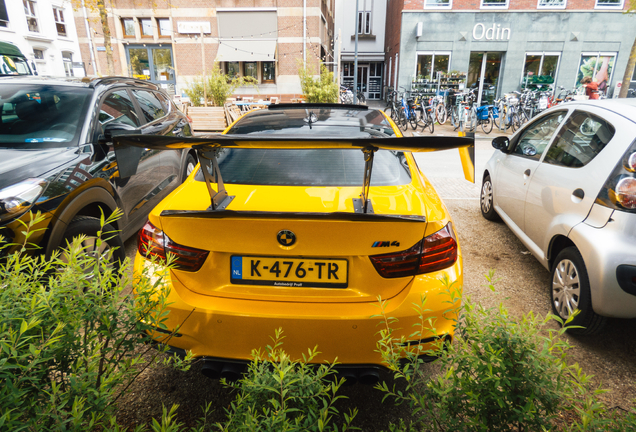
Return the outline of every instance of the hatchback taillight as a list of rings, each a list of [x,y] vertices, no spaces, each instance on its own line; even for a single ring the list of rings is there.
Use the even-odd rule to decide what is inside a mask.
[[[419,274],[429,273],[447,268],[454,264],[457,260],[458,246],[452,227],[452,223],[449,222],[444,228],[426,237],[412,247],[403,251],[386,254],[370,256],[371,261],[378,272],[382,277],[389,278],[412,276]]]
[[[180,245],[174,242],[162,231],[156,227],[149,220],[140,231],[138,238],[138,250],[141,255],[147,258],[156,257],[165,260],[168,253],[173,253],[176,257],[176,264],[178,269],[188,271],[198,271],[201,267],[210,252],[208,251],[192,248]]]
[[[601,190],[595,202],[601,205],[619,210],[631,212],[636,212],[636,140],[630,147],[618,163]]]

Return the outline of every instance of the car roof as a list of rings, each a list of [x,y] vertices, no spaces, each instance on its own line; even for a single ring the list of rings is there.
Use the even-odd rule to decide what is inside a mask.
[[[614,99],[590,100],[569,102],[564,106],[573,105],[579,105],[587,107],[600,107],[612,111],[625,117],[635,122],[636,122],[636,98],[618,98]]]
[[[0,77],[0,84],[43,84],[68,86],[89,88],[93,89],[102,86],[131,85],[145,87],[155,90],[159,90],[158,86],[147,81],[126,77],[119,77],[115,76],[109,77],[48,77],[28,75],[20,76],[8,76]]]
[[[271,105],[266,109],[255,110],[245,115],[234,125],[228,133],[235,134],[256,133],[266,131],[287,131],[291,133],[300,133],[304,130],[311,134],[310,129],[314,127],[323,128],[321,131],[345,128],[354,128],[361,132],[372,129],[387,135],[393,135],[394,133],[389,123],[381,112],[367,107],[358,105],[296,103],[294,104],[281,104]]]

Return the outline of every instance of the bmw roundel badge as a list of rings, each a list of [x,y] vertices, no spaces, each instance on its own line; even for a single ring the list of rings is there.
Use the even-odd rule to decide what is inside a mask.
[[[288,230],[282,230],[278,232],[277,237],[278,242],[283,246],[288,247],[294,245],[296,241],[296,236],[292,231]]]

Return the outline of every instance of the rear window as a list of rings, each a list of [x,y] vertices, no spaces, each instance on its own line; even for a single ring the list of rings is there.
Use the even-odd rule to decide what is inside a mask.
[[[313,150],[263,149],[224,149],[219,158],[219,166],[223,180],[227,184],[312,186],[362,186],[364,171],[364,157],[361,150],[353,149],[317,149]],[[371,186],[387,186],[408,184],[411,180],[404,153],[385,150],[378,150],[375,155],[371,179]],[[197,175],[197,180],[205,181],[200,171]]]
[[[235,149],[225,148],[219,156],[219,166],[224,183],[232,184],[299,186],[362,186],[364,174],[364,155],[360,149]],[[336,108],[309,107],[304,109],[293,108],[262,110],[249,114],[234,125],[228,134],[257,136],[300,137],[307,136],[327,138],[332,137],[346,138],[377,137],[387,138],[393,135],[393,131],[383,114],[376,110],[351,110]],[[371,186],[391,186],[408,184],[411,180],[407,162],[402,152],[379,150],[375,154],[371,178]],[[200,171],[195,178],[200,181],[205,181]]]

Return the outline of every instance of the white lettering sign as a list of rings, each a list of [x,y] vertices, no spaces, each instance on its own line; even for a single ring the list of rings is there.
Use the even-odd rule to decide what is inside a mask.
[[[487,40],[510,40],[511,28],[501,28],[501,24],[493,24],[491,28],[486,29],[486,26],[482,23],[476,23],[473,29],[472,35],[474,40],[481,40],[485,38]]]
[[[200,34],[202,30],[206,34],[211,34],[211,27],[210,22],[206,22],[202,21],[203,22],[177,22],[178,33],[185,34]]]

